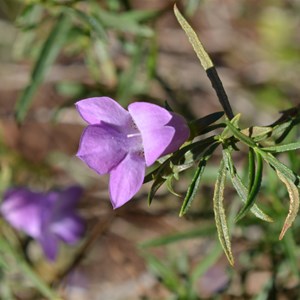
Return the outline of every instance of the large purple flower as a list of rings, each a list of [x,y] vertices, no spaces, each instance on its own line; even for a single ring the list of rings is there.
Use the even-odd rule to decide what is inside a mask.
[[[68,244],[74,244],[81,238],[84,232],[84,223],[75,210],[77,204],[82,193],[82,189],[77,186],[73,186],[61,191],[53,191],[46,193],[40,193],[34,192],[26,188],[16,188],[8,190],[5,194],[3,202],[1,205],[0,210],[4,218],[15,228],[24,232],[28,235],[40,242],[44,252],[49,260],[55,260],[58,250],[59,241],[63,241]]]
[[[127,111],[111,98],[105,97],[97,97],[83,100],[76,103],[77,109],[81,116],[89,125],[85,130],[82,135],[77,156],[82,160],[91,168],[99,174],[110,174],[110,181],[109,186],[111,201],[114,208],[120,207],[132,198],[142,186],[145,173],[145,167],[153,164],[158,158],[175,151],[189,138],[189,129],[185,120],[180,116],[156,105],[143,102],[138,102],[130,104]]]

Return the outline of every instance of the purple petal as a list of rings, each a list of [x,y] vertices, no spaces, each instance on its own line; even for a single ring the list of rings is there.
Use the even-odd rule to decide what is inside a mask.
[[[189,135],[189,129],[184,119],[180,116],[170,112],[165,109],[151,103],[137,102],[129,105],[128,109],[134,121],[142,135],[145,157],[147,167],[151,165],[160,157],[176,150],[182,145]]]
[[[189,138],[190,133],[189,128],[187,124],[185,119],[182,116],[175,113],[171,113],[172,117],[172,118],[167,125],[167,126],[172,128],[176,131],[170,143],[163,153],[162,152],[162,156],[173,152],[179,149],[182,144]]]
[[[51,232],[46,233],[46,231],[44,234],[39,237],[38,241],[39,241],[43,249],[45,255],[50,261],[54,261],[57,255],[58,251],[58,245],[59,247],[58,239],[55,235],[50,233]]]
[[[143,157],[135,153],[129,153],[123,161],[115,168],[111,170],[110,175],[110,186],[109,184],[111,200],[114,209],[119,207],[123,205],[127,202],[138,192],[141,187],[143,183],[145,172],[145,162]]]
[[[69,244],[73,244],[77,242],[83,235],[85,230],[85,227],[83,221],[80,217],[75,214],[70,214],[52,224],[50,230],[54,233],[61,239],[65,242]]]
[[[55,201],[54,213],[58,216],[59,216],[61,212],[64,216],[65,215],[67,211],[69,213],[75,210],[78,203],[83,192],[83,189],[79,186],[71,186],[60,192],[59,195]]]
[[[100,125],[91,125],[86,128],[82,135],[79,148],[77,155],[80,159],[84,161],[89,167],[98,173],[102,175],[108,173],[114,167],[124,158],[127,153],[127,148],[128,148],[126,136],[119,132],[118,130],[107,124],[102,124]]]
[[[130,122],[131,118],[128,112],[114,100],[108,97],[96,97],[94,98],[90,98],[79,101],[75,104],[78,111],[81,116],[87,123],[92,124],[98,124],[102,121],[119,126],[123,126],[129,122]]]
[[[4,195],[4,199],[1,208],[1,212],[4,218],[15,228],[23,231],[32,237],[36,238],[40,235],[41,229],[41,222],[40,215],[41,209],[40,204],[43,198],[43,194],[36,193],[32,192],[25,188],[19,188],[15,189],[12,189]]]

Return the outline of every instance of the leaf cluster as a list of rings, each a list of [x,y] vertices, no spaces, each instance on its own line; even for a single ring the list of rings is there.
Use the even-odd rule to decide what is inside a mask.
[[[261,188],[264,175],[263,169],[265,164],[272,168],[280,181],[285,185],[290,201],[288,212],[279,237],[280,241],[293,223],[298,213],[299,205],[300,176],[277,158],[277,154],[300,150],[300,142],[284,143],[285,139],[293,128],[300,123],[300,106],[282,112],[282,116],[269,126],[254,126],[247,128],[239,128],[240,113],[234,116],[224,89],[219,82],[219,78],[211,60],[198,39],[196,34],[175,6],[175,14],[180,24],[186,33],[215,90],[226,116],[224,122],[216,123],[222,117],[222,113],[217,112],[196,121],[190,123],[191,137],[189,142],[171,156],[164,160],[156,169],[146,176],[145,181],[153,180],[148,199],[150,204],[159,188],[166,182],[169,192],[175,193],[172,185],[173,179],[179,179],[179,174],[187,169],[196,167],[192,180],[183,199],[179,215],[182,216],[186,214],[197,194],[205,167],[217,148],[221,148],[222,154],[214,189],[213,206],[215,221],[219,239],[223,249],[230,263],[234,265],[234,259],[232,254],[230,238],[230,230],[228,225],[224,200],[225,180],[229,178],[243,205],[235,217],[236,222],[241,220],[250,212],[256,217],[267,222],[273,222],[272,218],[262,211],[256,203],[258,199],[258,195]],[[238,173],[233,157],[234,153],[239,151],[240,144],[245,146],[248,158],[248,180],[243,180]],[[215,134],[215,129],[219,130],[223,128],[221,133]],[[204,132],[209,137],[202,138]]]

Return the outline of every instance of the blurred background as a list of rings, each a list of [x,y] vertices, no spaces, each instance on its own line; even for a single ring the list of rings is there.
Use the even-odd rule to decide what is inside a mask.
[[[183,218],[177,217],[183,199],[170,194],[164,186],[158,192],[151,206],[147,206],[147,195],[150,185],[146,184],[134,199],[120,209],[113,211],[108,196],[108,177],[98,176],[75,157],[81,133],[85,125],[74,108],[74,102],[92,96],[110,96],[125,107],[133,101],[148,101],[162,106],[166,100],[172,108],[190,120],[221,110],[215,94],[184,33],[173,14],[174,1],[144,0],[88,0],[0,0],[0,195],[9,187],[20,185],[44,191],[73,184],[80,184],[85,190],[78,210],[88,224],[84,239],[75,247],[63,246],[56,263],[50,263],[40,255],[39,245],[30,242],[27,255],[33,268],[46,283],[64,299],[121,299],[300,299],[299,262],[300,222],[298,218],[282,242],[277,239],[288,209],[288,198],[284,187],[280,187],[274,174],[270,172],[264,180],[258,200],[266,212],[275,219],[274,223],[268,224],[249,216],[237,224],[232,232],[232,243],[236,264],[230,267],[220,247],[216,233],[212,209],[212,192],[219,158],[217,154],[204,173],[204,181],[189,213]],[[182,0],[175,3],[196,31],[217,68],[235,113],[242,113],[241,126],[267,125],[279,118],[279,111],[299,105],[300,43],[300,2],[296,0],[237,1],[233,0]],[[18,269],[18,261],[0,247],[1,255],[7,260],[9,268],[0,267],[0,299],[44,299],[35,283]],[[181,195],[185,193],[193,174],[192,170],[185,173],[175,185],[176,192]],[[286,163],[292,165],[295,172],[300,171],[299,152],[284,157]],[[225,198],[231,213],[235,212],[236,195],[229,187]],[[236,161],[243,170],[245,154],[242,150]],[[299,139],[299,129],[292,132],[290,139]],[[3,221],[1,232],[10,230]]]

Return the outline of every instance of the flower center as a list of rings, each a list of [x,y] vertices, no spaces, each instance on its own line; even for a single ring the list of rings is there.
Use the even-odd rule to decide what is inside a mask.
[[[127,128],[126,136],[128,141],[129,150],[138,154],[139,156],[144,157],[144,152],[142,138],[141,132],[138,129],[136,125],[132,119],[128,127]]]

